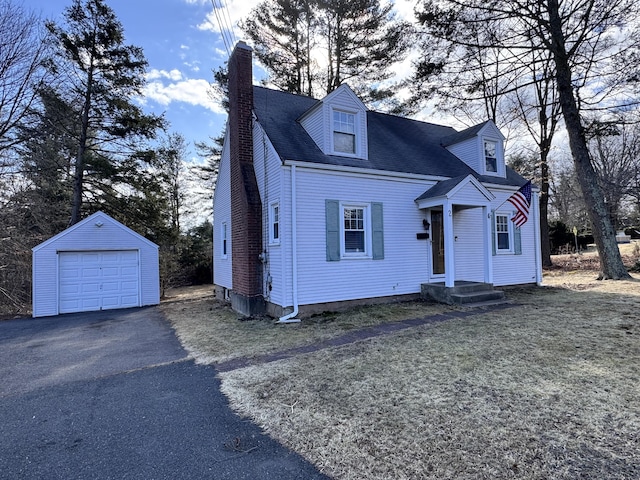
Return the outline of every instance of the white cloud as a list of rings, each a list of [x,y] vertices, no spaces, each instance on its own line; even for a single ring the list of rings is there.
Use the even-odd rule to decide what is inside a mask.
[[[196,73],[200,71],[199,61],[196,61],[192,62],[184,62],[184,65],[190,69],[192,70],[190,71],[196,72]]]
[[[396,0],[392,2],[395,6],[395,11],[398,18],[410,22],[415,22],[416,20],[414,11],[416,4],[415,0]]]
[[[213,99],[210,92],[210,83],[203,79],[184,79],[166,84],[159,80],[155,80],[148,83],[144,90],[144,95],[145,101],[152,100],[162,105],[167,106],[174,102],[181,102],[196,106],[200,106],[218,114],[225,114],[224,110],[216,99]]]
[[[169,79],[173,81],[178,81],[182,79],[182,74],[178,69],[173,69],[169,71],[165,70],[152,69],[148,71],[146,77],[148,81],[150,81],[164,78]]]
[[[233,31],[236,35],[240,34],[239,30],[237,26],[239,20],[246,18],[251,10],[260,3],[260,0],[219,0],[224,8],[218,10],[217,14],[222,19],[225,30],[228,30],[228,22],[231,21]],[[197,28],[201,30],[210,31],[217,33],[221,31],[216,14],[212,9],[207,15],[205,19]]]

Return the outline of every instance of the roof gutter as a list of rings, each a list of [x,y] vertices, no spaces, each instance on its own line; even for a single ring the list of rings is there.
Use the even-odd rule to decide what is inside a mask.
[[[396,179],[400,181],[422,180],[431,181],[435,181],[448,180],[450,177],[399,172],[366,168],[327,164],[318,163],[298,160],[283,159],[283,165],[294,166],[316,170],[322,170],[334,172],[339,172],[347,174],[362,175],[372,175],[386,177],[392,180]]]
[[[296,187],[296,164],[291,165],[291,211],[292,223],[292,267],[293,311],[285,316],[280,317],[276,323],[299,323],[300,319],[295,318],[299,311],[298,298],[298,277],[297,273],[298,269],[297,260],[297,210]]]

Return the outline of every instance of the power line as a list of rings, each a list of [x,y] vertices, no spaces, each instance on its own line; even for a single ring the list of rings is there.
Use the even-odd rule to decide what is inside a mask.
[[[224,44],[229,56],[234,44],[234,36],[227,7],[226,5],[222,6],[221,0],[211,0],[214,15]],[[224,16],[226,11],[226,17]]]
[[[236,42],[237,44],[237,39],[235,35],[235,31],[231,19],[228,4],[229,0],[225,0],[224,9],[225,14],[226,12],[226,17],[228,21],[229,30],[231,38],[234,46]]]

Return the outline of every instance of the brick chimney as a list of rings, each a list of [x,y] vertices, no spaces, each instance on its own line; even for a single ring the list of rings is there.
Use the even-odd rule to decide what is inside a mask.
[[[262,293],[262,265],[259,259],[262,249],[262,206],[253,164],[252,111],[253,107],[252,62],[252,49],[241,40],[235,47],[228,64],[229,129],[231,180],[231,218],[232,274],[233,286],[231,294],[232,307],[241,314],[249,316],[263,313],[265,309],[264,299]]]

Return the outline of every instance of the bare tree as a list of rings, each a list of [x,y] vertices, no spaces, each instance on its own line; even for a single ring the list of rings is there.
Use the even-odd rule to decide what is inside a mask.
[[[549,202],[550,178],[549,157],[554,138],[560,121],[561,113],[554,81],[552,77],[552,60],[548,57],[540,57],[536,52],[532,52],[529,68],[530,73],[528,82],[523,86],[517,85],[514,91],[509,97],[513,102],[517,116],[523,124],[536,145],[538,153],[536,161],[538,174],[536,179],[540,186],[540,197],[539,201],[540,211],[541,256],[542,265],[546,267],[552,266],[551,253],[549,238]]]
[[[465,61],[455,57],[456,51],[463,49],[498,49],[508,68],[498,74],[516,76],[527,70],[532,52],[552,59],[551,75],[555,85],[576,172],[588,210],[600,259],[601,271],[600,278],[620,279],[630,277],[622,261],[602,191],[589,154],[582,115],[590,108],[614,109],[629,105],[634,102],[628,85],[637,82],[638,28],[640,17],[640,8],[633,0],[539,0],[534,2],[527,0],[426,0],[418,15],[427,35],[450,44],[448,62]],[[501,25],[491,31],[496,35],[476,36],[478,25]]]
[[[25,9],[22,5],[11,0],[0,0],[0,168],[3,161],[7,159],[6,150],[14,146],[18,140],[15,134],[18,125],[26,115],[37,96],[36,89],[46,73],[44,67],[47,51],[47,43],[42,21],[36,14]]]
[[[622,227],[621,216],[621,209],[623,201],[626,197],[632,197],[636,188],[635,175],[640,166],[640,128],[636,125],[615,124],[595,122],[588,128],[589,138],[589,146],[592,158],[605,199],[611,220],[615,227]]]

